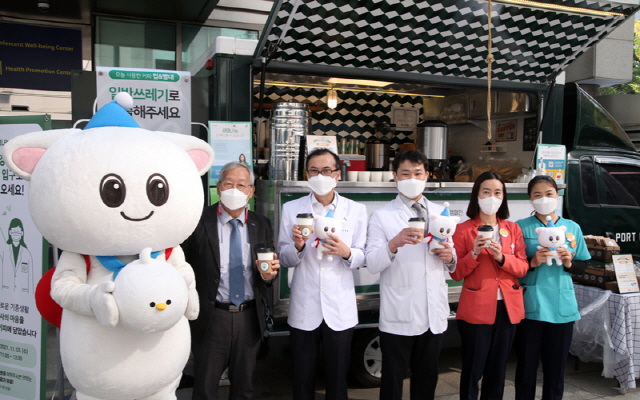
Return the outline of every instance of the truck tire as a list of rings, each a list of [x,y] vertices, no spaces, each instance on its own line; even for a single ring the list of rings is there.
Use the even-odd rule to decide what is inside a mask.
[[[379,329],[365,329],[357,333],[352,346],[351,367],[350,369],[355,380],[364,387],[371,388],[380,386],[381,378],[381,374],[382,356],[380,348]]]

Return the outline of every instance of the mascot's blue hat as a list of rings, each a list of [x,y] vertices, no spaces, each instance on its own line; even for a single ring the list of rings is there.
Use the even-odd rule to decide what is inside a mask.
[[[328,218],[334,218],[334,216],[332,210],[329,210],[329,211],[325,217]]]
[[[107,104],[98,110],[90,120],[84,129],[88,129],[102,127],[124,127],[141,128],[138,124],[127,111],[133,107],[133,100],[127,92],[120,92],[115,96],[113,101]]]
[[[446,217],[450,217],[449,207],[449,203],[447,202],[444,203],[445,208],[442,212],[441,215]]]
[[[548,222],[546,226],[548,228],[555,228],[555,224],[554,224],[551,216],[547,216],[546,218]]]

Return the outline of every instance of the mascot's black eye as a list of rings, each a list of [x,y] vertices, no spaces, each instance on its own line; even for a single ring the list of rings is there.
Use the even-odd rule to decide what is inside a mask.
[[[335,233],[335,228],[331,228],[331,232],[334,233]]]
[[[148,178],[146,190],[148,198],[152,204],[156,206],[160,206],[164,205],[167,201],[169,196],[169,187],[166,179],[163,175],[159,174],[153,174]]]
[[[151,302],[150,304],[150,308],[151,306],[152,308],[156,306],[156,303],[155,302]]]
[[[559,241],[560,240],[559,236],[556,236],[556,240]]]
[[[549,241],[553,241],[554,240],[553,236],[550,236],[549,239]]]
[[[441,228],[440,231],[440,233],[444,233],[444,228]]]
[[[166,303],[168,305],[172,304],[171,303],[171,300],[167,300]]]
[[[326,226],[324,229],[324,232],[328,232],[329,230],[328,226],[327,228]]]
[[[100,195],[103,202],[107,207],[114,208],[118,207],[123,204],[126,196],[126,188],[123,179],[119,175],[113,174],[108,174],[103,177],[100,186]]]
[[[447,229],[446,233],[447,232],[448,235],[451,231],[451,229]]]

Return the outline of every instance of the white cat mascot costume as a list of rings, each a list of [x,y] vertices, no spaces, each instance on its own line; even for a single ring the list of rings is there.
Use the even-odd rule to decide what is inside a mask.
[[[134,104],[127,93],[119,93],[115,100],[99,110],[83,130],[73,129],[46,131],[22,135],[5,144],[3,156],[9,167],[22,178],[30,181],[28,197],[30,211],[37,228],[48,241],[64,251],[51,280],[51,297],[63,308],[60,335],[61,356],[67,377],[76,390],[77,400],[157,400],[173,399],[190,352],[190,333],[187,319],[196,319],[199,307],[193,272],[179,245],[195,230],[202,212],[204,195],[200,176],[207,172],[214,159],[213,149],[205,142],[188,135],[151,131],[140,128],[126,111]],[[168,263],[179,273],[172,277],[166,269],[150,267]],[[166,288],[166,281],[181,278],[174,287]],[[177,318],[173,314],[182,305],[184,309]]]

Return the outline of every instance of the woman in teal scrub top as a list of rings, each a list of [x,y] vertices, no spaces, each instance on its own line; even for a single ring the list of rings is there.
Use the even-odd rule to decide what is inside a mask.
[[[558,188],[552,177],[540,175],[532,179],[528,186],[528,194],[535,211],[533,216],[517,221],[522,230],[530,269],[525,277],[519,279],[524,291],[525,319],[521,321],[517,329],[516,342],[516,350],[518,358],[515,383],[516,393],[516,400],[534,400],[538,365],[541,359],[544,374],[542,400],[562,400],[564,388],[564,373],[575,321],[580,319],[571,276],[573,274],[582,274],[586,268],[586,262],[590,257],[579,224],[556,215],[555,210],[558,205]],[[545,248],[538,250],[538,235],[534,229],[547,226],[546,216],[550,216],[556,227],[565,226],[566,244],[568,248],[558,248],[557,251],[562,261],[562,265],[558,265],[554,259],[549,267],[546,262],[546,257],[552,253]]]

